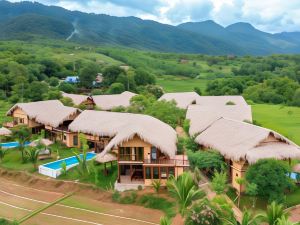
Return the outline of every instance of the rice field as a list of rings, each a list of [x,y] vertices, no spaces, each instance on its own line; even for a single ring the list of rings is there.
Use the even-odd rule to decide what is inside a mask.
[[[300,145],[300,107],[292,107],[277,105],[257,104],[252,106],[253,119],[258,122],[262,126],[272,129],[278,132],[287,137],[299,145]]]

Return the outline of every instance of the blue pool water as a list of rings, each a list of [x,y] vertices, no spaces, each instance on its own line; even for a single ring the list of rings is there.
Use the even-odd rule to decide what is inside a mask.
[[[42,165],[45,167],[56,170],[61,169],[61,165],[63,161],[65,161],[67,166],[67,167],[75,164],[78,164],[78,160],[77,160],[76,156],[72,156],[74,157],[70,157],[65,159],[59,160],[49,163]],[[89,152],[88,154],[87,152],[87,160],[90,160],[96,156],[96,153]],[[82,154],[80,154],[80,157],[82,157]]]
[[[15,148],[19,146],[19,143],[17,142],[9,142],[5,143],[0,143],[0,146],[4,148]],[[26,142],[25,145],[26,146],[30,144],[30,142]]]

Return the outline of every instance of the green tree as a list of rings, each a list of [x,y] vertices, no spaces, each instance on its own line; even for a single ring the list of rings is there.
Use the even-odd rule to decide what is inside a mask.
[[[59,100],[63,103],[63,105],[72,107],[73,106],[74,106],[73,100],[71,98],[67,97],[64,97]]]
[[[146,71],[141,69],[137,69],[135,72],[134,78],[136,83],[136,84],[140,86],[140,85],[143,86],[150,84],[155,84],[155,77]]]
[[[204,192],[197,187],[194,182],[192,174],[187,172],[186,171],[176,179],[174,178],[169,179],[167,183],[167,186],[170,193],[176,200],[178,205],[179,211],[180,214],[184,217],[188,208],[192,205],[193,201],[199,200],[200,199],[204,197]]]
[[[51,87],[55,87],[59,85],[59,79],[56,77],[50,77],[48,81],[48,82]]]
[[[49,100],[54,100],[63,98],[62,97],[62,93],[58,90],[53,89],[49,91],[48,90],[47,97],[45,97]]]
[[[45,96],[48,91],[49,87],[48,86],[45,82],[41,82],[35,81],[30,84],[28,89],[27,92],[28,99],[30,99],[32,101],[39,101],[43,100]]]
[[[79,164],[78,167],[78,169],[79,173],[83,176],[85,176],[90,173],[89,172],[87,157],[87,152],[89,148],[88,143],[87,145],[87,140],[84,134],[80,134],[79,137],[79,144],[80,142],[79,148],[82,152],[82,154],[80,155],[74,152],[75,155]]]
[[[246,210],[246,211],[243,212],[243,217],[242,215],[241,223],[238,222],[234,217],[229,219],[227,218],[222,218],[222,221],[223,219],[225,225],[257,225],[261,224],[261,219],[262,219],[260,215],[255,215]]]
[[[214,191],[219,195],[224,193],[227,187],[227,173],[222,171],[221,172],[215,171],[211,184]]]
[[[267,206],[266,214],[264,215],[262,215],[262,220],[268,224],[269,225],[277,225],[278,220],[283,218],[287,219],[289,215],[288,216],[288,212],[284,210],[284,206],[281,204],[277,204],[276,202],[272,202],[271,204]]]
[[[245,176],[248,183],[256,184],[257,186],[258,195],[266,197],[271,201],[275,200],[278,201],[282,201],[284,197],[284,192],[287,188],[291,188],[293,184],[291,180],[287,175],[290,171],[289,167],[281,161],[273,159],[263,159],[265,160],[260,160],[256,163],[250,166],[247,171]]]
[[[94,63],[89,63],[80,70],[79,77],[79,84],[81,87],[90,88],[92,87],[93,83],[93,81],[95,81],[97,74],[98,72],[99,74],[100,69],[98,65]]]
[[[295,92],[294,97],[293,95],[292,105],[300,107],[300,88],[298,88]]]
[[[7,152],[7,149],[3,149],[1,145],[0,148],[0,164],[2,162]]]
[[[254,183],[248,183],[246,186],[246,194],[252,197],[252,207],[255,208],[256,199],[258,194],[258,189],[256,184]]]
[[[124,74],[125,74],[125,71],[121,68],[118,66],[112,66],[105,68],[103,72],[103,75],[104,81],[103,81],[106,86],[110,86],[111,84],[115,83],[119,75]]]
[[[37,169],[37,163],[40,150],[39,148],[33,147],[28,147],[25,151],[26,155],[28,160],[32,163],[35,170]]]
[[[115,83],[111,84],[111,85],[108,91],[109,94],[119,94],[125,91],[125,88],[123,84],[121,83]]]
[[[59,90],[64,92],[67,93],[75,93],[76,91],[76,87],[72,84],[70,84],[66,82],[61,82],[61,84],[59,86]]]
[[[152,182],[152,186],[157,194],[158,194],[161,186],[161,182],[158,178],[158,180],[153,180]]]
[[[13,136],[18,142],[19,143],[18,148],[21,153],[23,163],[26,162],[26,158],[24,152],[26,142],[28,142],[30,140],[31,134],[30,130],[25,126],[20,126],[13,130]]]

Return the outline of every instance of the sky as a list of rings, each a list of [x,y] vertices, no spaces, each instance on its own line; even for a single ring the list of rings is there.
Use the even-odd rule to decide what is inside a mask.
[[[207,20],[213,20],[221,25],[226,26],[238,22],[246,22],[250,23],[257,28],[264,31],[272,33],[286,31],[300,31],[300,0],[36,0],[39,2],[48,5],[56,5],[71,10],[77,10],[90,13],[105,14],[116,16],[135,16],[144,19],[149,19],[168,24],[176,25],[185,22],[195,22]],[[21,0],[11,0],[11,2],[18,2]]]

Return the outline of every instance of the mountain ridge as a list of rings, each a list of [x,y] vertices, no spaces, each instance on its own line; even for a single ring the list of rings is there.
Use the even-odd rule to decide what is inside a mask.
[[[86,13],[78,11],[72,11],[56,6],[48,6],[35,2],[21,2],[13,3],[6,1],[0,1],[0,32],[2,32],[1,39],[21,39],[28,36],[36,37],[36,36],[52,38],[67,39],[80,43],[113,45],[122,46],[146,50],[151,50],[164,52],[195,53],[218,55],[225,54],[243,55],[247,54],[258,55],[265,55],[279,53],[300,53],[300,32],[284,32],[276,34],[272,34],[258,30],[249,23],[240,22],[224,27],[211,20],[199,22],[191,22],[180,24],[176,26],[165,24],[150,20],[144,20],[137,17],[118,17],[102,14]]]

